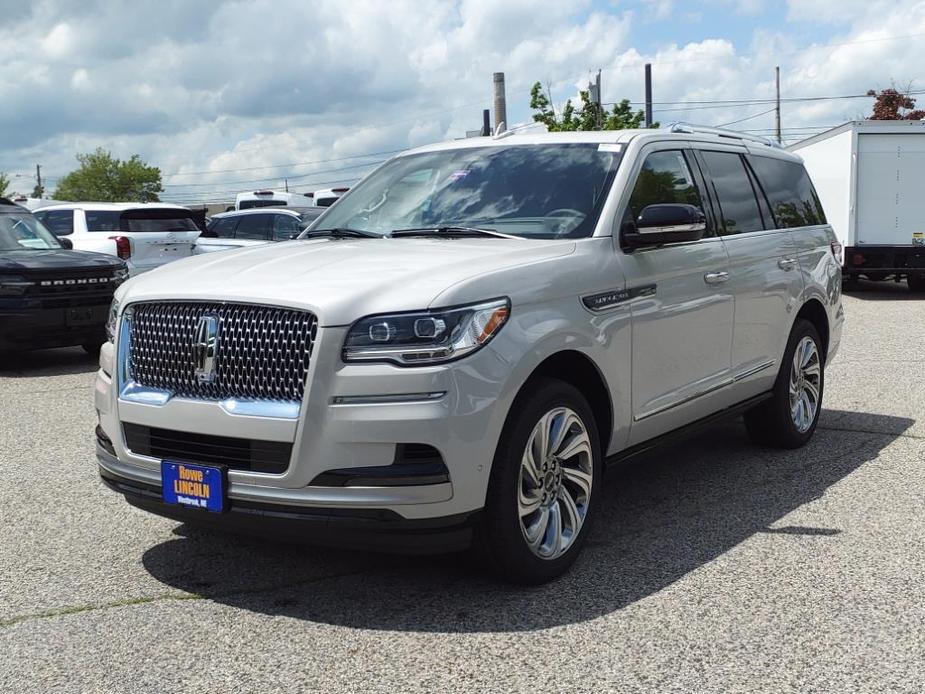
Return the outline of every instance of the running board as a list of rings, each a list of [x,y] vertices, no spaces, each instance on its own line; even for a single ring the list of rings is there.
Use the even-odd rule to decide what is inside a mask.
[[[605,459],[605,464],[609,467],[681,438],[685,437],[696,431],[722,420],[733,417],[773,397],[773,391],[768,391],[719,411],[667,433],[625,449]]]

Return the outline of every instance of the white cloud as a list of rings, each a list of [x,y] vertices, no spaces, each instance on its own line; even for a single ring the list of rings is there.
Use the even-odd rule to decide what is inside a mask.
[[[491,106],[491,73],[502,69],[507,75],[509,121],[529,121],[528,94],[533,81],[549,82],[557,102],[576,94],[601,67],[605,100],[643,97],[643,63],[654,64],[655,102],[770,97],[773,93],[773,67],[781,64],[784,95],[857,93],[911,79],[925,60],[925,42],[894,38],[925,31],[924,6],[842,0],[790,1],[786,15],[803,29],[837,15],[837,36],[807,44],[786,27],[755,27],[750,46],[713,32],[702,40],[649,52],[634,43],[636,24],[650,19],[615,2],[606,12],[589,3],[544,3],[540,12],[534,0],[375,1],[295,0],[162,0],[158,3],[127,3],[116,0],[39,0],[5,18],[0,35],[0,170],[27,170],[38,160],[49,175],[62,175],[74,166],[74,154],[102,145],[123,158],[137,152],[169,174],[210,171],[214,174],[167,177],[167,183],[198,183],[200,193],[230,191],[247,180],[274,186],[286,173],[299,184],[360,174],[355,160],[284,169],[276,165],[335,159],[455,137],[481,126],[481,109]],[[856,115],[870,104],[861,101],[784,104],[784,126],[829,124]],[[673,111],[678,105],[656,104],[657,119],[723,123],[758,113],[764,106]],[[742,13],[761,11],[761,0],[712,0]],[[682,6],[669,0],[645,0],[649,15],[664,16]],[[769,116],[746,121],[742,127],[769,128]],[[311,174],[349,166],[349,171]]]

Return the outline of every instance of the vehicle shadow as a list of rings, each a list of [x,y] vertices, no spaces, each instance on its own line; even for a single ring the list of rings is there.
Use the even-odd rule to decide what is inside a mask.
[[[6,353],[0,357],[0,378],[30,378],[40,376],[54,376],[92,373],[98,369],[98,357],[89,355],[80,347],[65,348]]]
[[[909,291],[905,281],[897,283],[893,281],[872,281],[861,279],[852,287],[843,291],[845,295],[855,298],[868,301],[912,301],[924,299],[925,295]]]
[[[412,558],[353,554],[236,538],[179,525],[176,537],[145,551],[142,562],[151,575],[165,584],[221,603],[255,612],[363,629],[438,632],[485,632],[534,630],[589,620],[616,611],[661,590],[758,533],[785,535],[788,542],[828,542],[840,528],[803,527],[784,518],[797,508],[821,497],[826,490],[878,455],[880,451],[912,425],[912,420],[875,414],[827,411],[824,420],[836,422],[834,429],[820,428],[811,443],[796,452],[758,449],[749,442],[739,421],[722,424],[610,471],[603,490],[603,507],[581,558],[567,575],[548,585],[531,588],[506,585],[491,579],[465,555]],[[840,427],[855,421],[855,414],[868,430],[849,433]]]

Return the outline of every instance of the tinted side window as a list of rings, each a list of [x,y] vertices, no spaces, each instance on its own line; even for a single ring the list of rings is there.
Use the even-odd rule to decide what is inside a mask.
[[[749,160],[769,201],[778,227],[784,228],[823,224],[827,222],[820,202],[805,168],[800,163],[770,157],[750,156]]]
[[[635,221],[646,206],[656,204],[683,203],[703,208],[701,198],[684,155],[680,150],[654,152],[646,157],[632,192],[627,212]]]
[[[743,160],[739,154],[730,152],[717,152],[703,151],[701,154],[708,168],[717,199],[720,207],[725,235],[756,231],[765,229],[755,193]]]
[[[40,210],[35,213],[35,217],[56,236],[65,236],[73,233],[73,210],[64,210],[42,211]]]
[[[219,238],[233,238],[235,229],[237,222],[237,218],[231,217],[214,219],[207,230]]]
[[[254,214],[241,216],[235,233],[235,238],[240,239],[263,240],[270,240],[274,215],[266,214]]]
[[[283,214],[274,215],[274,238],[277,240],[287,240],[296,236],[302,231],[299,218]]]
[[[97,231],[103,231],[107,232],[120,230],[121,212],[115,211],[103,211],[85,210],[85,218],[88,231],[94,232]]]

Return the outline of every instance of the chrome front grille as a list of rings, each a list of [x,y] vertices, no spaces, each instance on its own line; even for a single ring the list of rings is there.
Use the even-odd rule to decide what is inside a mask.
[[[266,400],[300,402],[303,397],[307,371],[317,328],[315,315],[306,311],[255,305],[196,302],[135,303],[131,308],[129,365],[132,380],[142,386],[169,391],[172,395],[207,400]],[[201,324],[204,318],[215,318],[217,325],[213,358],[205,362],[201,341]],[[209,378],[203,378],[202,370],[204,362],[209,366]]]

